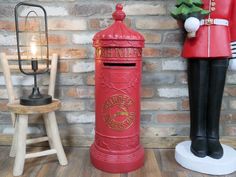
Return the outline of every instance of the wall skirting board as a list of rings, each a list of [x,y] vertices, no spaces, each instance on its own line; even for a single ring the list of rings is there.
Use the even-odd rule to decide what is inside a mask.
[[[171,136],[167,137],[141,137],[141,141],[142,145],[146,148],[161,148],[166,149],[171,148],[175,148],[176,145],[181,142],[190,139],[186,136],[177,136],[169,137]],[[89,137],[83,136],[70,136],[66,137],[62,137],[62,141],[64,146],[84,147],[89,147],[92,143],[94,139],[92,136],[87,136]],[[236,148],[236,137],[229,137],[225,136],[221,138],[221,142],[226,145]],[[12,144],[11,143],[12,137],[12,135],[10,135],[0,134],[0,145],[4,145],[3,146]],[[38,146],[45,146],[45,144],[38,144]]]

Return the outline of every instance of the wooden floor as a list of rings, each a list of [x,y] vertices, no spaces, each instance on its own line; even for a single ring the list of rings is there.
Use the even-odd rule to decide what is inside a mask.
[[[26,161],[24,173],[23,177],[213,177],[211,176],[189,171],[183,168],[176,163],[174,159],[174,150],[155,149],[146,149],[145,154],[145,165],[140,169],[130,173],[126,174],[111,174],[103,172],[94,168],[91,164],[89,158],[89,150],[85,148],[66,148],[65,150],[69,161],[69,165],[65,167],[61,167],[58,163],[55,156],[51,156],[31,159]],[[5,146],[0,146],[0,177],[12,177],[12,171],[14,159],[8,156],[9,152],[9,147]],[[225,177],[236,177],[236,173],[224,176]],[[35,150],[39,150],[38,146],[37,148],[32,148]]]

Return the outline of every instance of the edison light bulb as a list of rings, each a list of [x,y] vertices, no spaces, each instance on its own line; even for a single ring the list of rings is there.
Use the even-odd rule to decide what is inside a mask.
[[[32,58],[36,58],[37,56],[37,46],[38,48],[37,44],[37,40],[36,36],[32,36],[30,44],[30,49],[32,57]]]
[[[31,52],[32,56],[32,58],[36,58],[37,51],[37,47],[36,42],[31,42],[30,45]]]

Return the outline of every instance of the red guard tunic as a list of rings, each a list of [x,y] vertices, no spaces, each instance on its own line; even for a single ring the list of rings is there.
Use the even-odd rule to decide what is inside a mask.
[[[182,55],[185,58],[208,58],[212,59],[221,57],[222,58],[228,58],[232,55],[230,47],[230,42],[236,41],[236,0],[203,0],[204,5],[203,6],[204,9],[211,11],[211,13],[205,19],[219,19],[228,20],[229,26],[212,24],[211,23],[202,25],[200,27],[195,38],[187,38],[184,44]]]

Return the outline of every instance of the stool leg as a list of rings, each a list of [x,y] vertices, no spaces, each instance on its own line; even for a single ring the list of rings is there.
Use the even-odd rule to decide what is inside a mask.
[[[60,165],[67,165],[68,163],[63,147],[61,141],[59,133],[57,124],[56,119],[55,112],[50,112],[47,117],[49,125],[52,138],[52,143],[55,150],[56,148],[57,154],[57,155]]]
[[[11,157],[15,157],[16,155],[16,146],[17,142],[18,128],[18,120],[16,117],[15,124],[15,128],[14,132],[13,137],[11,148],[9,156]]]
[[[48,143],[49,141],[49,144],[50,148],[53,149],[54,149],[53,143],[52,140],[52,136],[51,129],[48,117],[48,113],[44,114],[43,115],[44,121],[46,130],[47,136],[49,139]]]
[[[19,115],[18,120],[18,132],[17,137],[16,152],[16,156],[14,165],[13,174],[14,176],[18,176],[22,175],[24,167],[25,160],[26,148],[26,138],[27,134],[28,120],[28,115]]]

